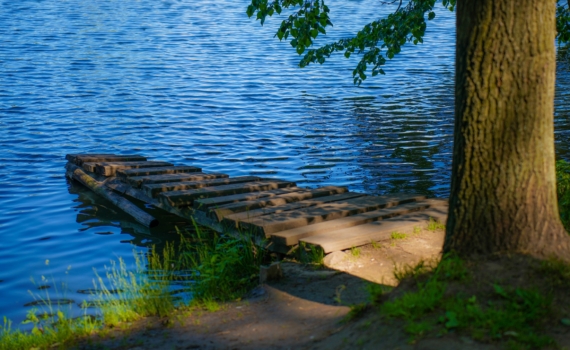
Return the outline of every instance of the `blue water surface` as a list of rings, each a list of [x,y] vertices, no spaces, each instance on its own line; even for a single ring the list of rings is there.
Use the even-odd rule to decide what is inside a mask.
[[[299,57],[288,43],[273,37],[282,18],[270,18],[263,28],[244,13],[249,1],[63,0],[0,1],[0,313],[19,323],[31,307],[23,307],[44,291],[37,286],[48,285],[51,298],[72,298],[74,311],[86,297],[76,291],[93,287],[94,269],[103,273],[105,264],[122,257],[132,264],[132,251],[173,238],[164,226],[152,231],[145,229],[105,201],[64,177],[65,153],[95,153],[140,154],[154,159],[203,167],[205,171],[284,178],[295,181],[301,186],[339,185],[367,193],[413,192],[446,198],[449,192],[453,122],[454,14],[440,8],[435,19],[429,23],[424,45],[407,45],[396,59],[387,63],[385,76],[372,77],[359,86],[353,85],[351,73],[358,59],[331,58],[326,65],[298,69]],[[377,0],[329,1],[333,26],[316,44],[329,42],[355,32],[363,25],[394,9],[396,5],[380,5]],[[564,60],[559,63],[556,108],[557,153],[567,157],[569,64]]]

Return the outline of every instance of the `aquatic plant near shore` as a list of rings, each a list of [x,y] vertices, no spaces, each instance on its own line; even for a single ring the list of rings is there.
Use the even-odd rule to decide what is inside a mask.
[[[219,310],[219,301],[234,300],[240,298],[257,284],[260,264],[267,258],[264,240],[257,242],[254,235],[242,234],[236,236],[207,232],[195,225],[195,233],[181,233],[180,245],[167,244],[162,252],[158,253],[154,247],[147,253],[135,253],[135,270],[128,269],[123,259],[119,259],[118,263],[113,261],[106,269],[104,278],[95,273],[96,278],[91,300],[85,301],[82,306],[86,309],[92,306],[100,308],[100,317],[97,318],[86,314],[78,318],[71,318],[50,302],[49,294],[39,300],[49,311],[38,316],[35,309],[29,313],[27,322],[34,326],[31,332],[26,332],[13,328],[10,320],[4,317],[4,324],[0,326],[0,350],[7,350],[56,347],[63,348],[72,347],[80,339],[95,333],[101,332],[106,327],[111,327],[147,316],[167,316],[178,306],[184,307],[184,301],[177,304],[178,298],[171,290],[172,283],[191,282],[193,296],[192,305],[202,307],[210,311]],[[179,271],[192,272],[183,274]]]
[[[261,265],[267,258],[266,241],[261,239],[257,240],[255,234],[240,233],[236,235],[220,234],[213,232],[205,232],[195,223],[195,236],[201,244],[193,244],[181,233],[181,250],[179,267],[194,271],[193,278],[195,282],[193,286],[194,297],[197,301],[204,300],[214,300],[225,301],[238,299],[258,284],[259,270]]]

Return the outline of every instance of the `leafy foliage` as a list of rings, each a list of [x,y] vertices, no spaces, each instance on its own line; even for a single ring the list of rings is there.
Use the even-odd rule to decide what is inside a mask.
[[[513,288],[492,284],[493,292],[480,299],[478,296],[461,293],[450,293],[449,288],[452,283],[464,283],[469,281],[471,277],[463,261],[454,255],[445,255],[439,264],[430,267],[423,262],[400,273],[399,278],[413,278],[416,283],[416,288],[403,294],[399,297],[379,305],[381,313],[388,318],[399,318],[405,321],[404,329],[411,337],[412,341],[429,333],[441,335],[451,331],[458,331],[469,334],[473,338],[484,342],[495,341],[506,341],[514,348],[541,348],[555,344],[552,339],[542,334],[544,323],[552,313],[552,300],[533,289]],[[382,300],[378,298],[373,296],[373,300]]]
[[[558,1],[557,3],[556,18],[557,40],[559,44],[567,44],[570,40],[570,2]]]
[[[563,160],[556,161],[556,173],[557,191],[559,210],[561,219],[567,231],[570,231],[570,164]]]
[[[409,0],[404,6],[400,0],[398,8],[386,17],[367,24],[352,37],[346,38],[315,48],[311,48],[317,38],[321,34],[325,35],[327,26],[333,26],[329,16],[330,10],[323,0],[253,0],[246,10],[249,17],[256,16],[263,26],[267,17],[276,14],[281,14],[284,9],[290,9],[291,13],[286,20],[283,20],[275,36],[282,40],[290,40],[291,44],[299,55],[305,54],[298,65],[302,68],[312,63],[323,64],[334,52],[344,52],[344,56],[348,58],[355,53],[359,55],[360,60],[353,72],[354,83],[359,85],[367,78],[366,71],[370,66],[372,76],[385,73],[382,67],[386,64],[386,60],[394,58],[401,50],[403,45],[410,42],[415,44],[422,43],[426,28],[426,22],[435,18],[434,6],[437,0]],[[570,39],[570,10],[567,2],[557,1],[557,37],[559,44],[568,43]],[[454,11],[456,4],[456,0],[442,0],[441,5],[449,10]]]

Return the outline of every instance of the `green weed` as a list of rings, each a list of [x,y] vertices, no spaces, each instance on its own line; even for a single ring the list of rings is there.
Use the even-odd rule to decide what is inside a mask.
[[[409,235],[407,234],[395,231],[393,232],[392,232],[390,237],[391,237],[392,240],[402,240],[408,238]]]
[[[378,249],[382,248],[382,244],[378,242],[372,240],[371,243],[371,244],[374,249]]]
[[[64,348],[73,346],[79,338],[95,333],[105,336],[109,326],[124,325],[128,322],[147,316],[169,316],[177,306],[177,296],[168,290],[173,281],[185,280],[189,278],[178,272],[192,270],[190,276],[193,280],[193,305],[199,305],[203,309],[213,312],[222,308],[218,301],[233,300],[239,298],[256,285],[260,266],[266,256],[263,242],[255,243],[253,234],[236,237],[220,234],[205,234],[197,225],[195,238],[181,233],[181,241],[176,247],[172,244],[167,244],[160,255],[153,247],[149,253],[135,253],[135,270],[128,269],[124,261],[120,259],[106,267],[105,276],[96,275],[95,288],[97,292],[90,300],[84,302],[83,307],[96,306],[101,310],[101,319],[86,315],[72,320],[62,310],[53,308],[45,287],[46,297],[36,298],[36,304],[48,309],[39,315],[35,309],[30,312],[25,323],[31,323],[33,327],[31,332],[23,332],[12,327],[12,322],[5,318],[3,326],[0,326],[0,350],[43,348]]]
[[[299,260],[306,264],[311,264],[318,268],[324,267],[324,259],[325,255],[323,249],[318,246],[305,244],[303,241],[299,245]]]
[[[541,274],[547,277],[550,283],[554,286],[565,286],[570,287],[570,264],[567,263],[558,258],[552,258],[542,261],[538,269]]]
[[[541,334],[541,327],[551,311],[551,299],[532,289],[515,288],[511,290],[498,285],[493,285],[494,295],[485,300],[478,300],[475,295],[445,294],[449,283],[455,281],[464,282],[469,279],[469,274],[462,260],[454,256],[446,255],[437,266],[431,266],[423,262],[407,269],[398,276],[402,278],[415,278],[417,289],[406,293],[397,299],[380,305],[381,313],[389,318],[400,318],[406,322],[405,330],[414,338],[425,335],[437,329],[440,334],[453,330],[466,332],[476,339],[484,341],[500,340],[508,340],[511,345],[517,348],[540,348],[554,344],[553,340]]]
[[[418,226],[414,226],[413,231],[414,234],[416,235],[420,234],[422,230],[421,227]]]
[[[441,230],[445,230],[446,227],[445,224],[441,223],[435,219],[431,217],[429,219],[427,230],[431,231],[435,231],[441,229]]]
[[[361,253],[361,249],[357,247],[353,247],[350,249],[351,255],[355,258],[356,258],[360,257]]]
[[[347,314],[343,319],[342,322],[346,323],[354,320],[360,317],[364,314],[365,311],[369,309],[369,305],[365,303],[359,303],[361,304],[350,305],[350,310]]]
[[[96,273],[98,283],[94,286],[99,292],[96,296],[95,304],[100,307],[104,324],[108,326],[114,326],[123,322],[130,322],[146,316],[156,315],[162,317],[169,315],[175,308],[173,296],[169,292],[169,286],[174,279],[173,265],[169,263],[175,256],[173,245],[167,244],[162,254],[157,254],[154,246],[148,254],[140,253],[135,253],[135,271],[129,270],[123,260],[119,258],[118,264],[112,260],[109,267],[106,267],[106,281]]]
[[[240,298],[257,284],[259,273],[259,269],[266,255],[265,242],[256,243],[253,235],[242,234],[237,237],[210,232],[207,240],[201,229],[196,225],[196,235],[202,244],[193,244],[181,235],[183,249],[180,255],[181,267],[193,271],[193,278],[196,282],[193,288],[194,298],[201,300],[217,300],[222,301],[235,300]]]

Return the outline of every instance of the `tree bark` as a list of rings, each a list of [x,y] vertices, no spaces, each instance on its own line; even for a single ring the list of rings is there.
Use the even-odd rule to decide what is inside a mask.
[[[553,119],[555,72],[555,2],[543,0],[457,0],[457,19],[455,131],[450,205],[444,247],[444,252],[455,251],[461,255],[490,254],[501,252],[522,252],[541,257],[553,255],[570,260],[570,237],[563,228],[559,217],[556,192]]]

